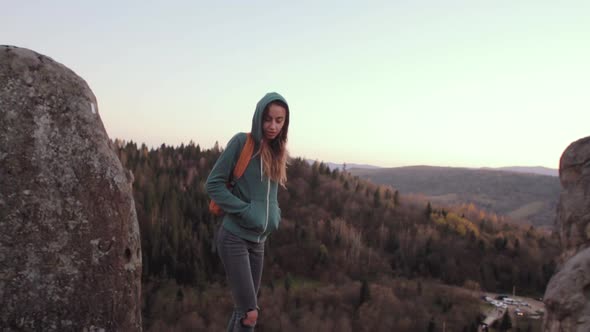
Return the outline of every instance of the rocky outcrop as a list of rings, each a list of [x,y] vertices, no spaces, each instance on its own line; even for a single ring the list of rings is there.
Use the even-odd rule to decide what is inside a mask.
[[[590,331],[590,248],[587,248],[570,259],[566,263],[555,276],[553,276],[549,283],[545,294],[544,301],[546,305],[545,331],[557,332],[568,331],[585,332]]]
[[[590,137],[586,137],[571,144],[562,155],[560,162],[560,179],[562,187],[558,208],[557,227],[559,229],[562,251],[559,270],[552,278],[548,284],[544,298],[547,311],[545,316],[544,331],[549,332],[567,331],[578,332],[585,332],[590,331]]]
[[[559,230],[562,249],[561,261],[564,262],[583,249],[590,246],[590,137],[586,137],[571,144],[564,152],[560,161],[560,180],[562,187],[558,208],[557,225]]]
[[[85,82],[73,72],[50,58],[26,49],[0,45],[0,326],[0,330],[37,331],[141,331],[141,259],[140,236],[131,187],[132,176],[125,172],[111,147],[99,114],[96,98]]]

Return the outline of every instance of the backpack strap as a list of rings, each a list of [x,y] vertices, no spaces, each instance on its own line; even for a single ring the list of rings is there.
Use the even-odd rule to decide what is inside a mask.
[[[237,163],[233,171],[232,181],[231,182],[231,186],[235,185],[235,183],[244,173],[252,157],[254,150],[255,143],[250,132],[247,135],[247,140],[241,152]]]
[[[251,133],[247,133],[247,140],[244,146],[241,151],[240,156],[236,165],[233,170],[232,179],[226,184],[228,188],[232,188],[235,186],[236,182],[243,174],[248,165],[254,151],[254,147],[255,145],[254,140],[251,135]],[[209,211],[215,216],[220,216],[224,214],[222,210],[212,199],[209,204]]]

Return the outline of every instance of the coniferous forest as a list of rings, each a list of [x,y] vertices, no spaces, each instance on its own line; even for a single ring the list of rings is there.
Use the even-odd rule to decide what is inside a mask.
[[[554,270],[558,250],[556,238],[545,231],[513,224],[503,217],[483,211],[473,205],[437,206],[386,186],[379,186],[351,175],[345,171],[332,170],[320,161],[311,164],[300,158],[292,158],[289,167],[287,188],[279,191],[282,219],[279,230],[266,241],[265,264],[259,299],[261,311],[256,331],[438,331],[444,325],[447,331],[477,331],[477,324],[481,320],[479,295],[484,291],[513,293],[535,297],[541,296]],[[149,149],[144,145],[116,140],[113,145],[124,167],[132,171],[135,203],[141,232],[143,268],[143,322],[145,331],[188,330],[224,331],[232,304],[223,269],[214,247],[214,238],[221,221],[208,213],[209,200],[203,185],[221,150],[218,145],[211,149],[203,149],[194,143],[174,147],[163,145],[156,149]]]

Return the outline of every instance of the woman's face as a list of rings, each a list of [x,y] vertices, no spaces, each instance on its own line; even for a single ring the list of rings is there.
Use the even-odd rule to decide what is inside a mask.
[[[282,129],[284,125],[286,118],[286,109],[279,105],[275,104],[271,104],[268,109],[263,119],[263,131],[264,137],[268,140],[273,140],[278,136]]]

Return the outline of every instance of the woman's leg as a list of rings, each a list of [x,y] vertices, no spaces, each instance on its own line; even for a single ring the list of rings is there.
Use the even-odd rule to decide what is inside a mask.
[[[255,250],[257,253],[254,259],[254,265],[259,272],[255,275],[256,279],[253,279],[252,267],[250,258],[252,249],[250,247],[252,243],[242,239],[237,236],[232,234],[221,227],[218,233],[217,245],[219,254],[225,269],[228,282],[234,301],[234,311],[228,325],[228,331],[253,331],[257,316],[257,286],[259,286],[262,264],[256,258],[260,250]],[[257,279],[257,285],[253,281]]]
[[[262,273],[263,269],[264,251],[264,243],[255,243],[249,242],[249,255],[251,268],[252,278],[256,295],[257,295],[260,287]],[[257,306],[257,316],[259,315],[260,307]]]

